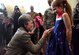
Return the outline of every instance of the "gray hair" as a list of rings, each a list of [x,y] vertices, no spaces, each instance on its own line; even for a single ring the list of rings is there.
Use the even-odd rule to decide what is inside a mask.
[[[28,24],[29,21],[33,19],[31,18],[30,14],[23,14],[19,17],[18,22],[19,27],[24,27],[24,24]]]
[[[27,20],[31,19],[31,18],[30,14],[23,14],[18,18],[21,19],[29,19]]]

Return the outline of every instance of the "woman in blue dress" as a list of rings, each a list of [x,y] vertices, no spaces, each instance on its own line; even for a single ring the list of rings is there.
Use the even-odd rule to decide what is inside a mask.
[[[70,52],[71,49],[71,45],[70,47],[71,43],[72,29],[72,18],[71,20],[72,15],[71,17],[72,14],[71,11],[72,13],[71,8],[67,1],[54,1],[53,5],[53,9],[54,7],[57,13],[55,26],[52,32],[52,35],[50,36],[47,48],[46,55],[71,55],[71,50]]]

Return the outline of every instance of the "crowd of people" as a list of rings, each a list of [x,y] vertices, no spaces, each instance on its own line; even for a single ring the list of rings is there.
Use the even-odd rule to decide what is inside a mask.
[[[78,20],[79,13],[78,15],[79,9],[79,1],[77,4],[73,12],[71,8],[71,7],[67,0],[48,0],[48,2],[49,8],[47,8],[43,16],[41,12],[38,13],[34,11],[34,6],[30,6],[30,12],[24,13],[26,14],[21,13],[21,12],[18,6],[16,5],[14,8],[14,9],[13,13],[11,17],[8,17],[8,15],[6,12],[6,16],[4,12],[0,12],[0,55],[79,55],[79,46],[78,48],[79,44],[78,42],[79,38],[78,36],[79,30],[79,18]]]

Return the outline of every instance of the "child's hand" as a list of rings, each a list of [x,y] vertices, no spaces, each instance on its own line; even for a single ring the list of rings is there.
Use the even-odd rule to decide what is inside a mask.
[[[47,38],[50,33],[53,29],[54,28],[50,28],[50,29],[44,31],[43,36],[42,34],[42,38]]]

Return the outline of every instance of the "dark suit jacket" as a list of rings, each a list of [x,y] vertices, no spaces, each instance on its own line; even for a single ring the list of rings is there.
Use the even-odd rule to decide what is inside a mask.
[[[38,53],[38,52],[41,48],[44,43],[44,39],[41,38],[36,45],[33,44],[31,40],[31,36],[28,34],[27,33],[22,27],[20,28],[19,28],[12,38],[10,42],[8,44],[6,50],[6,54],[4,55],[33,55],[37,53]]]

